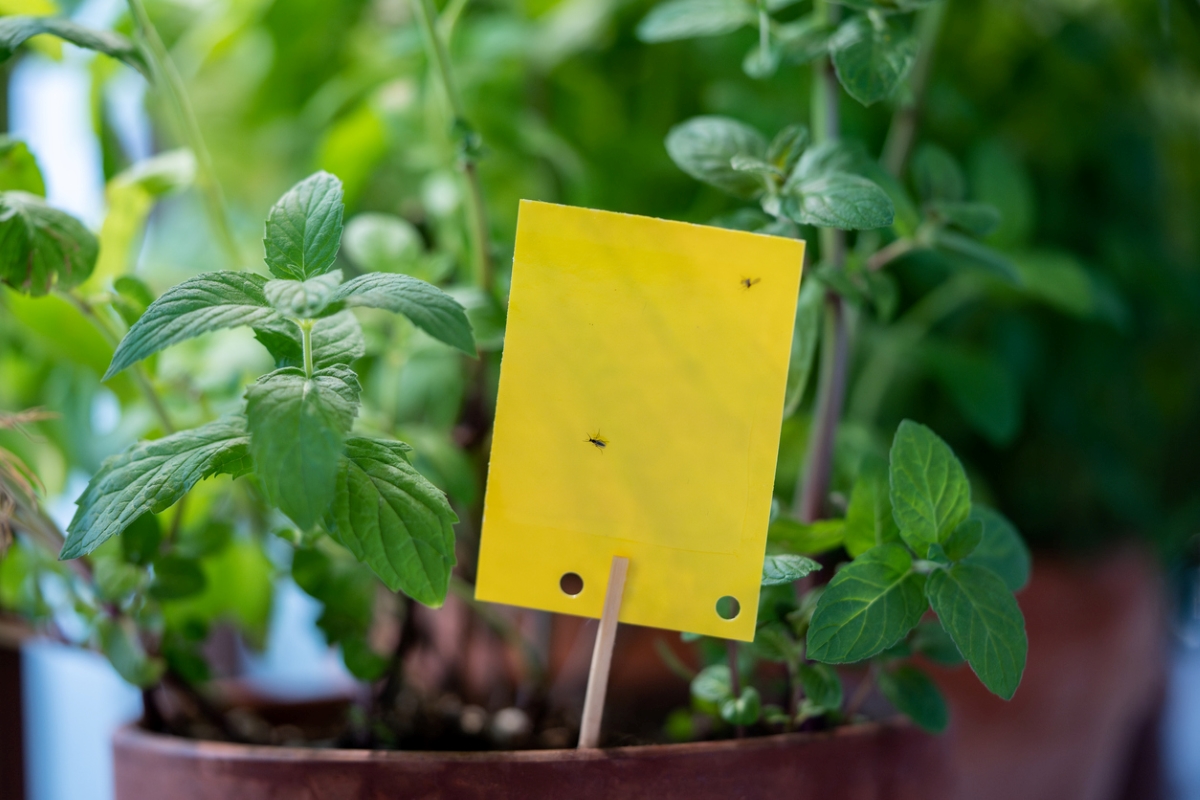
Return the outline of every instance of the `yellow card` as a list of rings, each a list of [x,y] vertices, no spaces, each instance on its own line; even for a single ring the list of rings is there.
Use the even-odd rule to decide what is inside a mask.
[[[804,252],[802,241],[523,200],[520,207],[509,309],[487,490],[476,589],[477,599],[599,618],[613,555],[631,559],[619,621],[748,641],[754,634],[793,325]],[[717,614],[718,599],[736,598],[741,611],[730,621]],[[560,584],[568,572],[582,577],[583,590],[569,596]]]

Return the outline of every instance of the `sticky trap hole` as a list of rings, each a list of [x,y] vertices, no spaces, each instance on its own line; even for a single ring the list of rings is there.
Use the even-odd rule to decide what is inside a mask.
[[[716,602],[716,611],[719,617],[728,621],[735,619],[740,612],[740,605],[737,599],[732,596],[723,596]]]
[[[576,573],[572,572],[568,572],[561,577],[560,582],[560,587],[564,594],[573,597],[577,596],[582,592],[584,585],[582,577]]]

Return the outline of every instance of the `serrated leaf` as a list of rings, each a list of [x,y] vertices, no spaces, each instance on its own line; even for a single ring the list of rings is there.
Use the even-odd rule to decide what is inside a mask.
[[[333,499],[344,437],[349,432],[358,411],[360,388],[356,375],[343,365],[317,370],[309,379],[301,369],[287,368],[277,370],[259,379],[246,390],[246,411],[251,450],[258,474],[269,499],[303,530],[308,530],[325,513]]]
[[[925,144],[916,150],[912,157],[910,171],[919,196],[925,202],[940,202],[957,203],[963,200],[966,192],[966,182],[958,163],[950,153],[937,145]]]
[[[794,414],[802,401],[810,378],[821,333],[825,293],[824,288],[818,281],[808,280],[802,286],[797,305],[785,392],[784,419]]]
[[[922,671],[911,665],[903,665],[893,671],[884,670],[879,673],[878,682],[881,692],[896,709],[907,716],[920,728],[931,733],[942,733],[948,725],[949,713],[945,700],[935,683]]]
[[[705,702],[716,704],[720,704],[731,697],[731,674],[728,666],[723,664],[707,666],[699,672],[690,684],[690,692],[693,697]]]
[[[946,556],[950,561],[955,562],[965,559],[977,548],[981,541],[983,528],[982,522],[974,519],[967,519],[955,528],[954,530],[941,546]]]
[[[1023,615],[1011,593],[1001,578],[989,570],[976,564],[961,563],[944,570],[936,570],[930,575],[926,588],[930,604],[948,633],[983,684],[995,694],[1006,700],[1011,699],[1019,684],[1025,666],[1028,646]]]
[[[868,179],[847,173],[832,172],[796,184],[785,199],[783,208],[788,217],[801,224],[850,230],[865,230],[890,226],[894,218],[894,206],[889,196],[877,185]]]
[[[887,464],[876,457],[866,461],[853,487],[845,520],[845,548],[854,558],[879,545],[899,541],[900,537],[893,515],[889,489]]]
[[[894,517],[903,539],[920,555],[924,555],[930,545],[945,541],[959,524],[966,520],[971,510],[970,487],[964,469],[948,445],[928,428],[906,419],[897,428],[890,454],[890,494]]]
[[[42,34],[50,34],[83,48],[96,51],[117,59],[135,68],[148,78],[152,77],[149,68],[138,47],[128,39],[120,35],[106,31],[89,29],[66,18],[42,16],[8,16],[0,18],[0,63],[12,57],[16,49],[31,37]]]
[[[5,135],[0,137],[0,191],[21,191],[41,197],[45,197],[45,187],[43,178],[35,156],[29,150],[25,143]]]
[[[394,215],[379,213],[365,213],[354,216],[345,227],[343,246],[345,253],[362,272],[409,272],[404,268],[422,255],[422,238],[416,228],[406,220]]]
[[[98,256],[97,238],[78,220],[65,212],[47,205],[41,198],[23,191],[0,192],[0,281],[25,294],[36,296],[44,295],[54,288],[69,289],[82,283],[93,272]]]
[[[813,572],[821,569],[821,565],[817,562],[804,556],[789,554],[779,554],[765,556],[761,586],[771,586],[789,584],[804,577]]]
[[[243,417],[231,416],[156,440],[137,443],[122,453],[105,460],[78,501],[78,508],[67,529],[68,537],[59,558],[70,559],[86,555],[112,536],[121,532],[145,513],[160,513],[178,501],[201,479],[223,472],[238,475],[248,471],[249,442]]]
[[[761,697],[758,690],[751,686],[744,687],[740,697],[727,699],[721,703],[720,712],[722,719],[732,725],[747,726],[754,725],[758,720],[762,711]]]
[[[843,689],[841,681],[835,670],[826,664],[802,664],[798,670],[798,676],[807,699],[815,709],[835,712],[841,709],[843,698]]]
[[[839,547],[842,543],[844,534],[844,521],[840,519],[822,520],[809,524],[801,523],[788,517],[780,517],[771,523],[768,529],[768,540],[774,544],[782,546],[790,552],[803,555],[817,555]]]
[[[342,221],[344,209],[342,184],[336,177],[326,172],[318,172],[295,185],[273,206],[268,215],[264,240],[266,261],[271,272],[277,278],[303,281],[327,272],[334,262],[339,248],[343,225]]]
[[[911,35],[901,29],[882,20],[875,24],[865,16],[855,16],[845,22],[830,39],[829,46],[838,79],[849,94],[864,105],[870,105],[891,96],[910,70],[916,58],[917,42]]]
[[[654,7],[637,26],[636,33],[642,42],[652,43],[726,34],[755,21],[756,15],[754,7],[743,0],[669,0]]]
[[[265,285],[263,291],[264,297],[271,306],[285,316],[309,319],[321,316],[330,304],[343,279],[342,270],[335,270],[303,281],[284,279],[269,280]]]
[[[899,641],[916,625],[927,608],[924,593],[925,576],[913,571],[912,558],[902,545],[886,544],[872,549],[838,571],[823,592],[812,617],[807,637],[808,658],[828,663],[845,663],[861,661],[885,650]]]
[[[135,363],[167,347],[211,331],[244,326],[257,326],[283,320],[268,304],[264,294],[267,278],[250,273],[223,271],[204,274],[189,279],[169,289],[153,303],[131,328],[117,348],[104,379],[110,378]]]
[[[348,366],[365,354],[365,339],[361,325],[351,311],[342,311],[314,321],[311,333],[311,342],[314,367],[320,369],[336,365]],[[275,368],[292,367],[302,368],[304,364],[302,335],[295,323],[279,319],[255,328],[255,336],[267,349],[275,360]]]
[[[972,509],[970,518],[982,524],[981,540],[973,552],[966,558],[965,563],[974,564],[987,568],[999,576],[1011,592],[1017,592],[1028,583],[1031,570],[1031,557],[1027,547],[1013,524],[1000,513],[986,506],[975,504]]]
[[[477,353],[471,324],[462,305],[449,295],[429,283],[406,275],[371,273],[351,280],[341,285],[334,294],[331,302],[344,302],[347,307],[363,306],[383,309],[404,315],[416,326],[431,336],[472,356]]]
[[[400,591],[428,606],[439,607],[444,601],[452,568],[455,564],[453,525],[458,519],[448,503],[446,496],[411,466],[404,455],[409,448],[402,443],[354,437],[347,440],[338,476],[335,496],[328,519],[331,533],[379,576],[392,591]]]
[[[732,159],[739,155],[765,160],[767,142],[758,131],[733,119],[716,116],[701,116],[686,121],[672,128],[666,139],[666,147],[669,155],[679,168],[692,177],[714,186],[736,196],[748,199],[757,196],[763,189],[762,182],[755,176],[732,168]]]
[[[930,212],[937,218],[978,237],[985,237],[996,229],[1001,222],[1000,213],[995,207],[984,203],[943,201],[939,200],[929,203]]]

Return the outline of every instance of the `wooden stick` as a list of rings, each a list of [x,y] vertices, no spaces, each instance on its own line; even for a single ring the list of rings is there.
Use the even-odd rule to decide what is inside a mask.
[[[601,724],[620,609],[629,560],[624,557],[614,556],[611,567],[603,608],[593,652],[584,705],[578,748],[594,748],[599,746]]]

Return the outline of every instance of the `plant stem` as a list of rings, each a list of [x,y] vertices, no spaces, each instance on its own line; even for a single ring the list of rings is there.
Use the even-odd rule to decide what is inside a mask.
[[[917,22],[918,53],[910,77],[911,90],[908,101],[899,106],[895,113],[885,141],[881,161],[885,169],[894,176],[900,177],[915,140],[919,114],[931,71],[933,52],[941,26],[948,0],[939,0],[918,13]]]
[[[463,174],[467,192],[466,210],[468,231],[472,244],[475,282],[478,287],[490,293],[493,286],[493,274],[486,206],[472,145],[468,142],[460,150],[458,164]],[[451,68],[445,43],[436,26],[437,13],[432,0],[412,0],[412,4],[424,36],[428,58],[437,73],[453,117],[452,127],[458,136],[469,137],[474,135],[474,129],[468,122]]]
[[[810,523],[822,517],[832,475],[834,448],[847,383],[852,327],[850,311],[840,296],[830,290],[825,297],[826,317],[814,415],[805,462],[796,490],[793,513],[801,522]],[[814,79],[812,97],[812,116],[814,139],[817,144],[838,139],[840,127],[839,98],[840,87],[829,57],[823,57],[814,64]],[[820,232],[822,261],[836,269],[843,268],[846,254],[845,231],[823,228]],[[816,0],[813,13],[835,23],[837,10],[825,0]]]
[[[302,334],[302,345],[305,374],[307,378],[311,379],[314,372],[312,337],[312,333],[313,323],[310,319],[297,322]]]
[[[184,82],[146,10],[143,0],[127,0],[134,22],[135,33],[149,62],[156,86],[167,96],[174,110],[177,124],[184,139],[195,156],[198,169],[198,183],[215,233],[235,269],[241,269],[241,256],[234,236],[230,227],[224,194],[216,176],[211,156],[203,138],[196,115],[189,99]]]
[[[731,691],[734,698],[736,700],[741,698],[741,692],[740,679],[738,665],[738,642],[734,640],[727,640],[727,652],[728,664],[730,672],[730,681]],[[740,739],[745,737],[745,727],[738,723],[735,727],[735,736]]]

